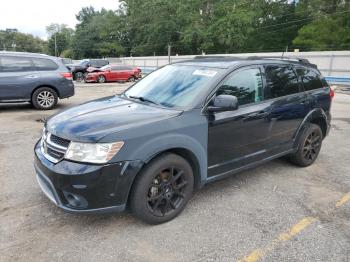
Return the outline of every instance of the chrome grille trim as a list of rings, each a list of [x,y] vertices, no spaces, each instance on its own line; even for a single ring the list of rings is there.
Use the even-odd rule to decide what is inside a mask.
[[[42,137],[40,144],[41,151],[45,158],[51,162],[56,163],[57,163],[62,160],[67,150],[69,145],[66,147],[59,145],[51,140],[51,133],[47,132],[45,132]],[[63,155],[62,157],[53,156],[52,152],[51,155],[49,154],[48,149]]]

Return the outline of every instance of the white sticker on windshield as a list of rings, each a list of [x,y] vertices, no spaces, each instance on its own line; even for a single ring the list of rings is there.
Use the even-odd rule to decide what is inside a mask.
[[[216,71],[208,70],[202,70],[199,69],[195,70],[192,74],[192,75],[196,75],[210,77],[214,77],[217,73]]]

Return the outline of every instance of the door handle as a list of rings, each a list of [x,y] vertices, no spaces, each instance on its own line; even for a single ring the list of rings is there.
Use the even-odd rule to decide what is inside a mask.
[[[36,75],[28,75],[30,76],[26,76],[26,78],[35,79],[40,77]]]

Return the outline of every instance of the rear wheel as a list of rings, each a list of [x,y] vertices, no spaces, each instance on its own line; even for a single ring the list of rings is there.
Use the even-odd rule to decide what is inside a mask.
[[[160,224],[168,221],[179,215],[184,208],[191,197],[193,190],[194,179],[192,169],[188,162],[183,158],[174,154],[167,154],[156,158],[150,162],[136,179],[130,197],[130,207],[135,216],[147,223],[152,224]]]
[[[304,167],[311,165],[317,158],[321,148],[322,144],[323,136],[322,131],[318,125],[310,123],[306,128],[303,134],[299,137],[298,150],[294,153],[289,156],[291,162],[299,166]]]
[[[105,76],[101,75],[99,75],[97,79],[97,82],[100,83],[105,83],[106,81],[106,80]]]
[[[57,104],[58,98],[56,91],[51,88],[47,87],[42,87],[35,90],[35,91],[32,96],[31,102],[34,107],[41,110],[48,110],[53,108]]]

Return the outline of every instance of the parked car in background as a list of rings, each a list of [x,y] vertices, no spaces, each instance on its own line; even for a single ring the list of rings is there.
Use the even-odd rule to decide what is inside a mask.
[[[195,190],[209,183],[282,156],[288,156],[291,162],[301,167],[312,165],[321,151],[322,142],[330,130],[330,111],[332,98],[334,94],[315,66],[306,60],[251,57],[253,58],[215,58],[183,61],[162,67],[136,83],[120,95],[101,98],[63,111],[50,118],[45,124],[42,137],[35,146],[35,167],[39,184],[46,195],[58,206],[69,212],[85,213],[90,212],[123,211],[127,206],[139,218],[151,224],[157,224],[169,221],[181,213]]]
[[[73,60],[69,58],[59,58],[64,65],[70,69],[74,66]]]
[[[71,71],[73,75],[73,79],[79,82],[82,81],[84,81],[86,76],[87,70],[90,67],[96,68],[100,68],[105,66],[109,64],[109,61],[104,59],[84,59],[78,64],[76,64],[71,67]]]
[[[87,75],[85,81],[88,82],[96,82],[101,83],[117,81],[126,81],[133,82],[138,79],[141,78],[141,70],[140,68],[122,64],[112,64],[103,67],[99,69],[95,68],[91,68],[87,70],[90,71]]]
[[[30,102],[35,108],[45,110],[51,109],[57,104],[58,100],[70,97],[74,95],[74,85],[72,79],[72,75],[68,68],[58,58],[40,54],[16,52],[12,52],[0,51],[0,102],[12,103],[13,102]]]

